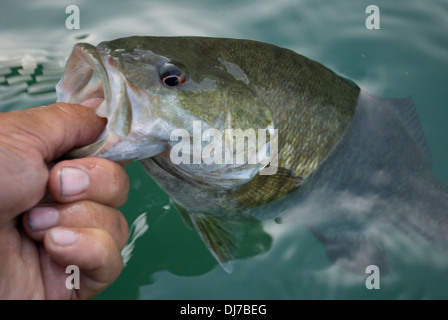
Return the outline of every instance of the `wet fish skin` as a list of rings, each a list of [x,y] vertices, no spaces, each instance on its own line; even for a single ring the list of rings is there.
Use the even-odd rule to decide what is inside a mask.
[[[223,210],[227,208],[253,207],[280,197],[298,187],[303,179],[316,168],[338,141],[353,115],[359,90],[357,86],[338,76],[323,66],[292,51],[256,41],[195,37],[130,37],[102,43],[94,50],[93,46],[81,43],[71,56],[78,55],[77,51],[87,50],[93,57],[83,60],[94,61],[103,60],[104,68],[98,68],[103,75],[109,69],[109,81],[103,79],[105,96],[107,106],[100,107],[98,113],[108,117],[108,131],[112,133],[92,148],[97,149],[108,139],[107,146],[93,151],[91,146],[77,152],[76,156],[101,155],[114,160],[151,158],[159,163],[163,163],[164,169],[179,177],[186,176],[186,187],[180,192],[178,187],[162,186],[181,205],[190,210]],[[223,131],[227,128],[256,129],[275,127],[281,132],[279,136],[279,163],[280,173],[271,177],[253,179],[260,168],[217,168],[215,174],[203,175],[211,170],[203,166],[193,172],[191,166],[172,166],[167,154],[169,133],[176,128],[184,128],[190,131],[193,120],[200,120],[205,126]],[[168,60],[186,70],[189,81],[175,89],[163,87],[157,70]],[[58,88],[59,100],[78,103],[87,97],[64,92],[63,88],[71,85],[67,71]],[[189,203],[198,193],[192,191],[191,185],[200,189],[205,180],[210,184],[199,191],[210,197],[208,203],[213,202],[212,207],[198,208],[198,202]],[[125,149],[144,150],[150,149],[148,141],[156,145],[156,151],[140,155],[126,155]],[[231,184],[223,194],[221,182],[226,175]],[[152,128],[151,132],[132,132],[131,127]],[[111,80],[121,77],[120,81],[115,81],[113,93],[109,87]],[[110,145],[115,143],[120,140],[119,148],[115,151]],[[219,192],[219,199],[210,201],[216,197],[210,195]],[[259,184],[272,186],[261,190]],[[77,63],[83,63],[82,59],[70,59]],[[252,181],[253,186],[245,185],[248,180]],[[253,197],[254,191],[263,196]],[[284,180],[285,188],[273,187],[283,185]]]
[[[102,43],[96,48],[85,43],[76,46],[68,63],[69,68],[58,86],[58,99],[68,102],[91,98],[91,93],[103,95],[105,100],[97,113],[108,118],[108,126],[102,138],[95,144],[72,152],[72,156],[101,156],[114,160],[140,160],[148,173],[170,196],[188,223],[196,229],[214,256],[226,270],[231,270],[231,260],[235,258],[242,237],[240,226],[250,219],[272,219],[283,214],[284,220],[302,223],[323,243],[330,259],[354,271],[363,273],[368,262],[380,265],[383,270],[387,270],[387,260],[381,244],[381,226],[390,222],[410,234],[415,232],[448,249],[448,240],[442,233],[447,229],[448,191],[431,175],[429,152],[412,103],[407,100],[389,100],[371,96],[357,86],[320,64],[287,49],[249,40],[225,39],[198,37],[130,37]],[[173,145],[169,140],[170,132],[181,127],[192,133],[192,123],[199,120],[206,128],[216,128],[222,132],[227,128],[278,129],[278,169],[275,175],[259,175],[260,166],[193,165],[189,164],[173,165],[169,152]],[[185,73],[186,81],[179,86],[167,87],[161,80],[161,71],[169,63]],[[92,74],[77,86],[70,80],[79,76],[79,69]]]

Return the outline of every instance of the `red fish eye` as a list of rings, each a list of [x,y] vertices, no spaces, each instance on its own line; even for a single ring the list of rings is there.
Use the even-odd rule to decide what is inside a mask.
[[[170,87],[173,87],[178,86],[185,82],[185,76],[183,75],[167,75],[161,79],[164,84]]]
[[[162,82],[165,86],[171,87],[175,87],[179,86],[185,82],[186,80],[186,75],[181,69],[174,65],[169,63],[166,63],[161,67],[160,72],[160,78]]]

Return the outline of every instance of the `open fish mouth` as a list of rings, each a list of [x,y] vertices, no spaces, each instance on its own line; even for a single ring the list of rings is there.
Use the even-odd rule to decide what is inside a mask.
[[[158,127],[146,111],[149,106],[149,95],[131,84],[125,77],[117,61],[109,55],[106,49],[98,48],[86,43],[79,43],[74,46],[63,75],[56,87],[57,101],[79,104],[92,99],[104,99],[96,110],[97,115],[107,119],[107,125],[103,132],[93,144],[70,151],[65,157],[70,158],[76,158],[90,156],[98,156],[107,158],[114,161],[125,161],[136,160],[151,157],[165,150],[167,146],[165,142],[160,140],[154,133]],[[143,123],[146,131],[132,130],[132,128],[143,128]],[[132,102],[128,95],[132,92]]]
[[[76,104],[82,104],[86,101],[93,99],[102,99],[101,104],[96,108],[98,115],[107,119],[108,115],[107,108],[111,109],[112,95],[108,73],[103,63],[102,57],[95,47],[89,44],[83,43],[75,45],[67,62],[63,76],[56,86],[57,101],[59,101]],[[94,156],[99,155],[104,148],[109,137],[108,131],[111,129],[109,123],[94,143],[86,147],[73,150],[66,155],[67,158],[74,158],[93,155]]]
[[[69,103],[80,104],[87,100],[95,98],[105,99],[99,109],[102,110],[107,108],[104,106],[110,105],[112,100],[108,73],[103,63],[101,55],[93,45],[82,43],[74,46],[70,57],[66,65],[65,71],[63,76],[56,87],[57,95],[57,101],[61,101]],[[107,113],[101,116],[107,117]]]

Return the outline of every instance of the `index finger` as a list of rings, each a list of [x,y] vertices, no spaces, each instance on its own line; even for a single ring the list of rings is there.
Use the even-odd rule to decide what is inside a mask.
[[[37,149],[47,163],[59,157],[68,151],[74,148],[84,146],[93,142],[100,134],[104,128],[106,120],[97,116],[94,108],[81,105],[76,105],[59,102],[51,105],[38,107],[19,111],[12,111],[3,115],[3,125],[8,127],[9,132],[17,137],[23,142],[33,148]]]

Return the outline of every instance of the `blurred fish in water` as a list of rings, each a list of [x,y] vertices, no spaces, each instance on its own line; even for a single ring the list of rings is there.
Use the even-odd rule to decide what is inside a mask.
[[[85,43],[75,45],[57,89],[57,100],[76,104],[94,98],[105,99],[97,109],[97,114],[108,119],[107,128],[94,144],[70,152],[69,157],[100,156],[116,161],[140,160],[147,172],[170,196],[187,223],[195,227],[206,245],[224,268],[230,272],[240,242],[243,221],[281,218],[285,222],[298,219],[322,242],[330,259],[356,272],[364,273],[366,266],[375,264],[387,271],[387,260],[381,242],[381,225],[393,224],[410,234],[419,234],[448,250],[448,190],[430,172],[430,155],[412,100],[384,99],[372,96],[320,64],[287,49],[255,41],[198,37],[129,37],[101,43],[96,47]],[[251,153],[249,142],[242,142],[242,150],[247,161],[243,163],[207,161],[216,156],[217,148],[209,148],[214,140],[203,134],[210,128],[223,152],[217,156],[231,155],[229,159],[234,159],[237,148],[232,148],[233,138],[220,140],[228,129],[254,130],[257,139],[265,132],[266,140],[258,139],[255,153]],[[173,149],[175,155],[183,153],[188,161],[173,162]],[[271,160],[268,167],[266,161],[250,162],[251,154],[258,159]],[[173,139],[172,135],[177,129],[184,133]],[[193,125],[198,122],[202,125],[198,133]],[[199,161],[194,152],[201,149]],[[262,174],[265,169],[271,169],[270,174]],[[213,151],[204,156],[204,149]],[[179,137],[183,144],[179,149]]]

